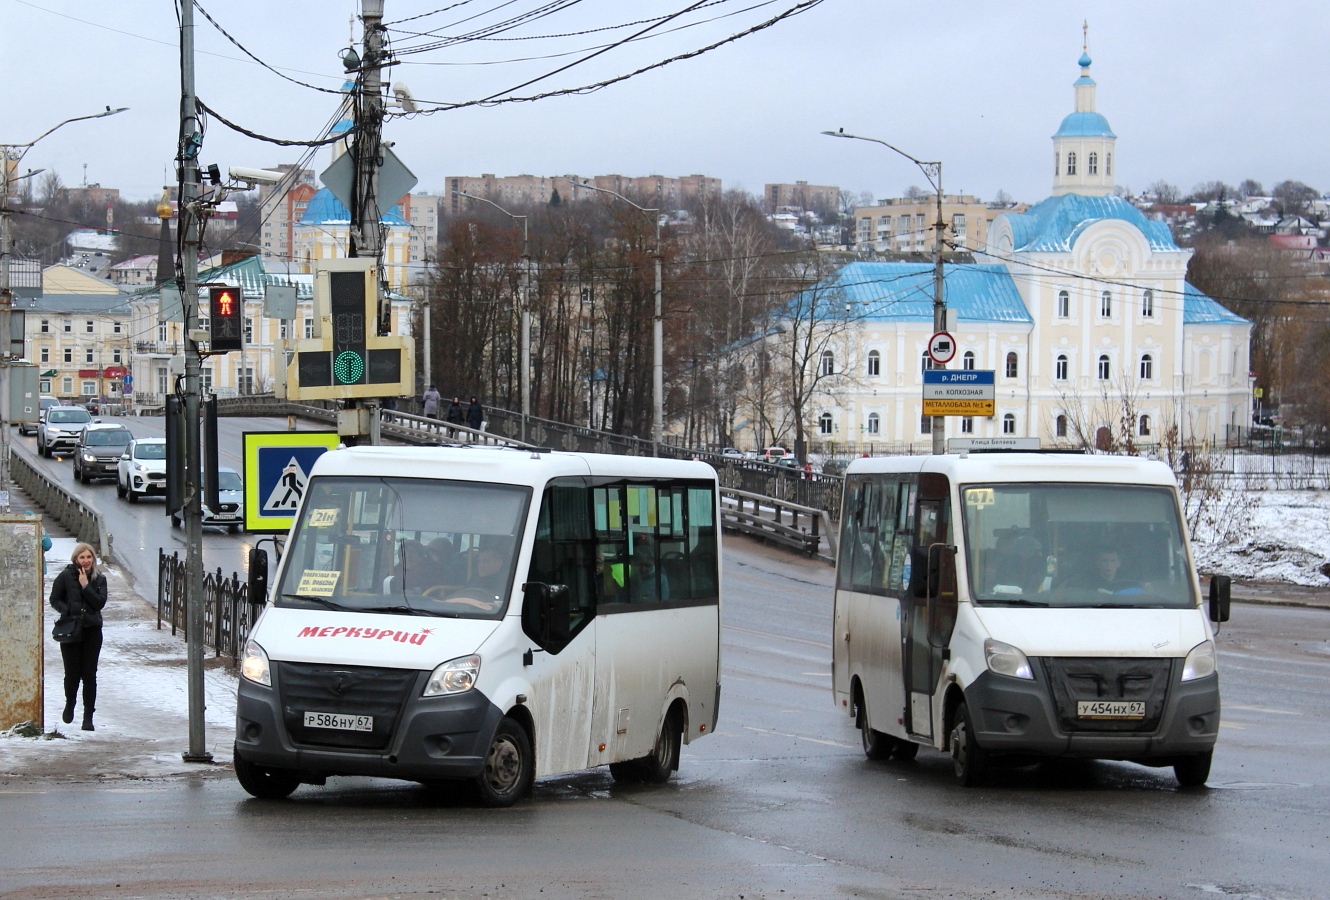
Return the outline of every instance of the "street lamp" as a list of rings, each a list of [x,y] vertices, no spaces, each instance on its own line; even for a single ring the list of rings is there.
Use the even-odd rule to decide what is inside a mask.
[[[612,190],[572,180],[573,195],[579,187],[611,195],[652,217],[655,223],[655,276],[653,334],[653,412],[652,439],[655,445],[654,452],[659,455],[659,446],[663,440],[663,331],[662,308],[662,259],[660,233],[660,210],[656,208],[645,208]]]
[[[5,412],[8,405],[8,361],[11,355],[11,316],[13,301],[11,277],[12,242],[10,226],[12,184],[40,173],[42,169],[19,176],[12,176],[28,151],[39,142],[63,126],[74,122],[110,116],[124,111],[128,108],[111,109],[108,105],[103,112],[69,118],[56,124],[31,141],[19,144],[0,144],[0,399],[0,443],[0,490],[7,498],[10,480],[8,424]]]
[[[523,231],[523,268],[520,292],[520,322],[521,338],[520,342],[521,394],[522,419],[521,426],[521,441],[526,442],[527,436],[528,418],[530,414],[531,373],[530,358],[530,310],[529,299],[530,267],[528,215],[514,214],[488,199],[453,189],[452,194],[486,203],[515,220],[521,220]],[[427,340],[428,342],[428,325],[426,321]]]
[[[875,138],[848,134],[841,130],[820,132],[827,136],[872,142],[886,147],[915,164],[921,171],[935,192],[937,217],[934,226],[934,332],[946,331],[946,315],[942,253],[945,224],[942,211],[943,198],[941,174],[942,165],[940,161],[922,161],[885,141]],[[932,423],[932,453],[945,454],[945,417],[935,416]]]

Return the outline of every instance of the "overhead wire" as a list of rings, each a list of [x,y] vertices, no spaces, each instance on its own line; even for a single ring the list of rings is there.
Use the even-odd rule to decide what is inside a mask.
[[[327,93],[340,94],[340,90],[316,86],[296,79],[283,73],[257,56],[242,44],[215,20],[197,0],[193,0],[193,5],[216,30],[231,43],[253,61],[279,77],[292,83],[315,91]]]

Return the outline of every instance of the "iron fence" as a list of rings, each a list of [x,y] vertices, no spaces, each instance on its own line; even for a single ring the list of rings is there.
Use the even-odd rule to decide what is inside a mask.
[[[241,655],[249,634],[263,607],[263,602],[249,603],[248,583],[234,572],[228,579],[219,567],[214,573],[206,573],[204,579],[204,647],[212,647],[217,657],[228,656],[234,665]],[[159,570],[157,608],[157,628],[161,628],[164,620],[170,624],[172,635],[178,634],[187,639],[188,633],[185,597],[188,589],[184,562],[177,551],[168,556],[159,548]]]

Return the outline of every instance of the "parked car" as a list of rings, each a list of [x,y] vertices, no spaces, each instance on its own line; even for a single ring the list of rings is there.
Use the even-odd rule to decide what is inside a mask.
[[[721,450],[722,457],[729,459],[744,459],[744,453],[736,448],[726,447]]]
[[[18,430],[19,434],[24,435],[36,434],[44,417],[46,410],[52,407],[61,405],[59,398],[52,396],[42,396],[39,398],[38,413],[38,421],[35,423],[18,423]]]
[[[789,451],[782,447],[776,446],[766,447],[763,453],[763,458],[765,462],[773,463],[780,459],[791,456]]]
[[[116,477],[119,461],[126,447],[133,438],[132,433],[124,425],[92,423],[88,425],[80,435],[74,451],[73,474],[80,483],[86,484],[95,479]]]
[[[48,409],[45,416],[38,429],[37,441],[39,453],[48,458],[57,452],[74,449],[80,434],[88,425],[93,423],[93,419],[86,409],[79,407],[53,406]]]
[[[206,526],[219,526],[227,528],[233,533],[238,533],[241,529],[243,521],[243,483],[240,475],[236,470],[228,468],[220,468],[218,475],[218,510],[212,510],[205,503],[202,512],[202,524]],[[181,527],[182,521],[178,514],[172,514],[173,527]]]
[[[164,438],[145,438],[131,441],[119,458],[117,468],[117,494],[131,503],[137,503],[141,496],[151,494],[165,494],[166,476],[166,444]]]

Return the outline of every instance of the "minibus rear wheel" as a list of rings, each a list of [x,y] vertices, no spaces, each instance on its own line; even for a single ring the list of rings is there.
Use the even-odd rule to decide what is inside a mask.
[[[962,701],[956,709],[950,743],[956,779],[961,786],[972,787],[982,784],[986,775],[988,764],[988,754],[977,742],[967,704]]]
[[[861,733],[861,742],[866,757],[871,760],[888,760],[898,748],[896,739],[889,735],[873,729],[870,722],[866,703],[859,693],[856,709],[856,724]]]
[[[1207,781],[1211,767],[1213,752],[1209,751],[1204,753],[1183,758],[1173,765],[1175,776],[1180,787],[1186,788],[1203,786]]]
[[[510,717],[504,717],[499,723],[492,738],[483,769],[474,782],[481,805],[493,808],[509,806],[528,793],[534,780],[534,760],[529,737],[520,723]]]
[[[641,782],[659,784],[667,782],[679,765],[682,730],[676,710],[671,709],[665,717],[652,752],[641,758],[610,764],[611,775],[617,782]]]
[[[247,761],[237,753],[232,752],[236,777],[243,788],[254,797],[262,799],[282,799],[288,797],[300,784],[299,776],[295,771],[269,767]]]

